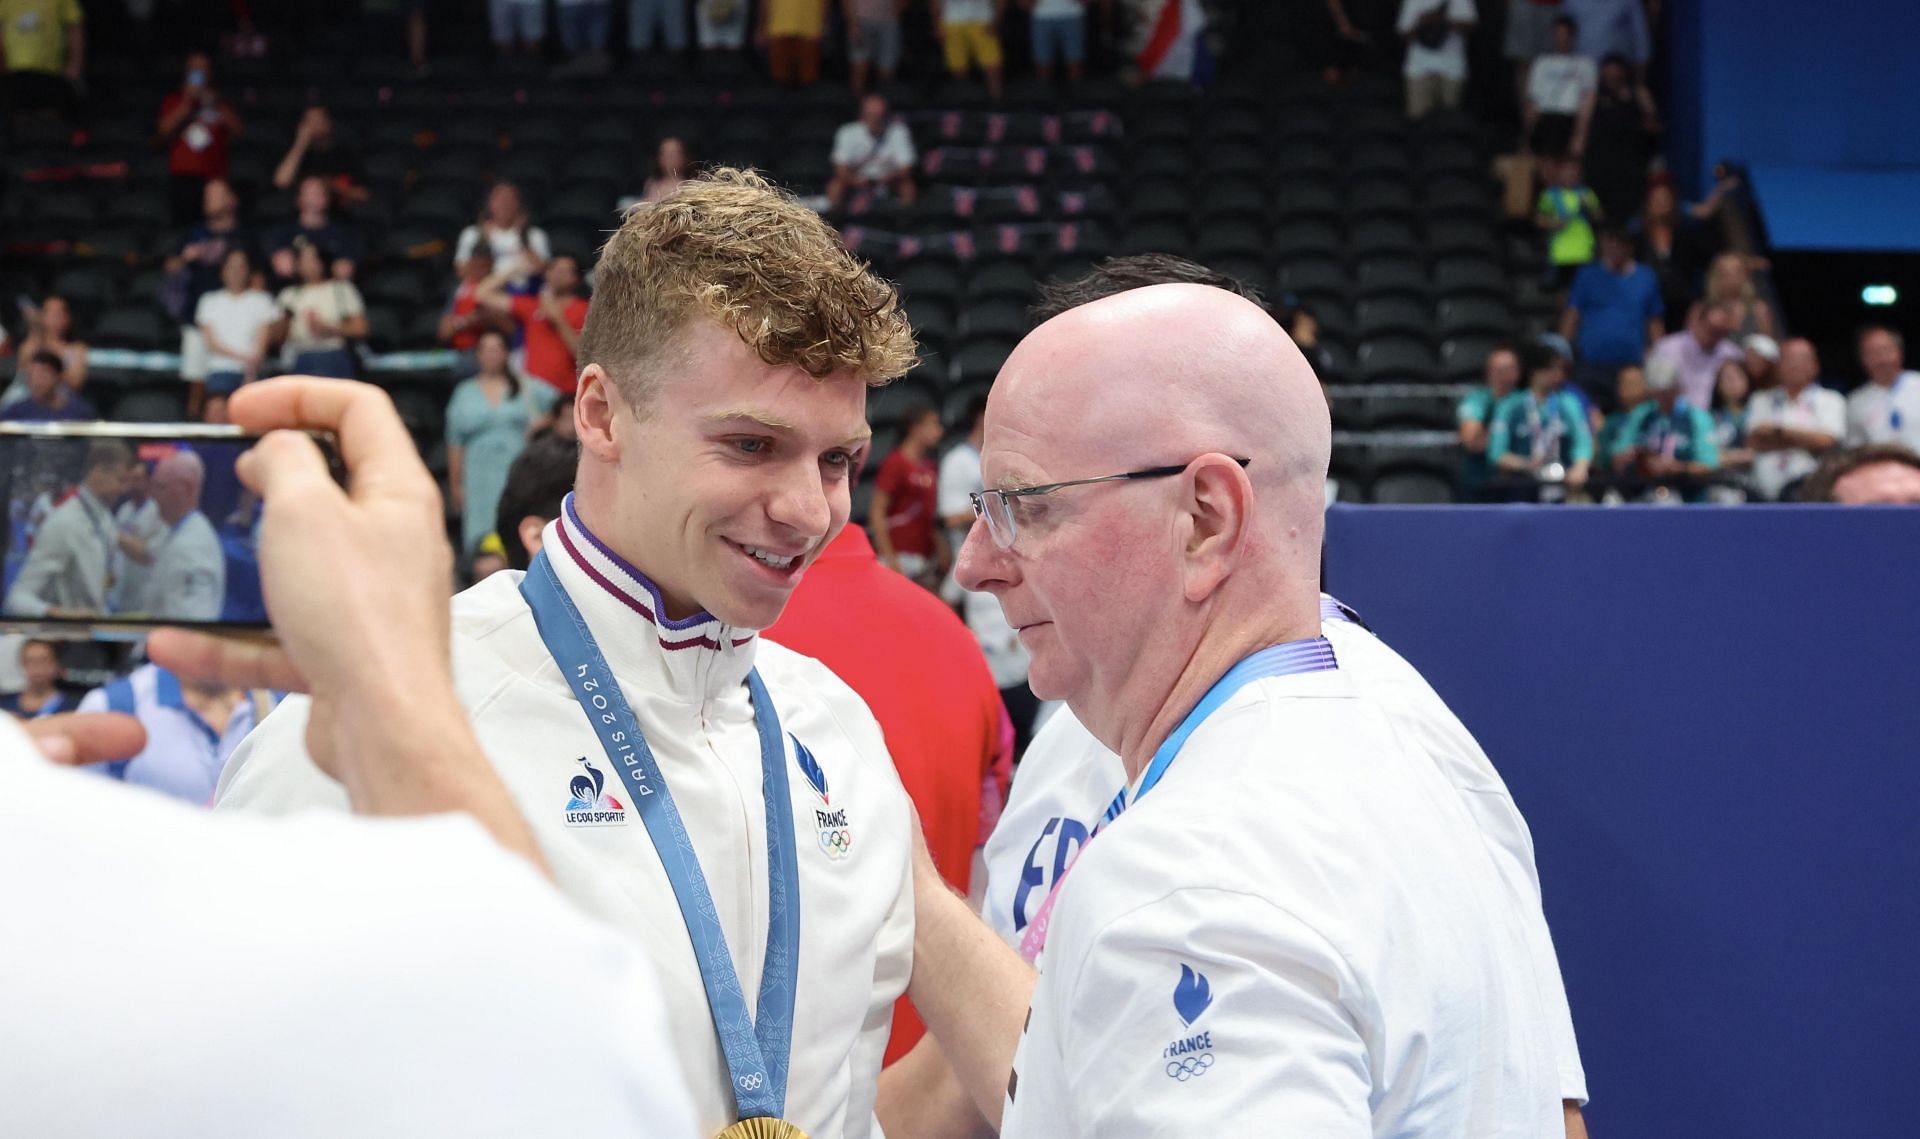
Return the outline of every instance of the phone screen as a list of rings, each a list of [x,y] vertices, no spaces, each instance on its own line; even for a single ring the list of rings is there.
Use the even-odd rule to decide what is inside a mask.
[[[263,629],[267,624],[256,555],[260,502],[235,475],[235,462],[255,441],[234,427],[91,424],[0,424],[0,498],[7,510],[0,578],[0,626],[15,630],[137,632],[160,625]]]

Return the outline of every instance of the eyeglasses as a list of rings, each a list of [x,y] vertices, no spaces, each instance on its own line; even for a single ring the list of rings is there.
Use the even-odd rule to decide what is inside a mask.
[[[1011,550],[1016,540],[1017,532],[1013,500],[1047,495],[1066,488],[1111,482],[1169,477],[1183,473],[1191,464],[1191,460],[1185,464],[1162,466],[1116,474],[1006,490],[985,490],[971,493],[970,498],[975,516],[986,521],[989,533],[1000,550]],[[1250,458],[1234,458],[1243,469],[1251,463]]]

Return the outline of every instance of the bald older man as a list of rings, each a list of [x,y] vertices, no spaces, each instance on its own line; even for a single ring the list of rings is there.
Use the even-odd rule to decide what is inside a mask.
[[[917,870],[914,998],[965,1086],[1003,1135],[1555,1135],[1563,1128],[1554,1052],[1524,924],[1515,915],[1467,807],[1433,764],[1345,674],[1320,629],[1319,562],[1330,425],[1317,382],[1293,342],[1255,305],[1217,289],[1174,284],[1128,292],[1055,317],[1021,344],[1002,372],[988,406],[979,515],[959,561],[961,583],[996,594],[1032,656],[1035,692],[1066,701],[1095,737],[1121,757],[1129,784],[1028,930],[1040,953],[1038,980],[922,866]]]
[[[148,487],[164,530],[144,548],[149,568],[144,590],[135,604],[136,610],[166,621],[218,621],[225,599],[225,558],[216,529],[199,509],[205,481],[205,463],[196,453],[181,450],[160,460],[155,466]]]

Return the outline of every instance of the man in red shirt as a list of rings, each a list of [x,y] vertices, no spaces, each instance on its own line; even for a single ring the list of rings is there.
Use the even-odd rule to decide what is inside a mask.
[[[211,59],[202,51],[188,55],[182,88],[165,96],[159,113],[158,132],[169,144],[170,199],[173,225],[186,226],[198,219],[204,187],[208,180],[228,178],[230,164],[229,149],[232,139],[242,132],[242,122],[232,107],[212,86]]]
[[[588,301],[579,295],[581,276],[576,259],[564,255],[553,258],[546,266],[544,286],[537,295],[510,296],[506,291],[505,271],[498,271],[476,291],[482,305],[496,311],[507,313],[520,322],[524,340],[526,372],[570,396],[577,388],[575,353],[588,308]]]
[[[931,590],[937,590],[950,562],[937,511],[937,468],[932,455],[944,433],[937,409],[924,405],[910,409],[902,418],[902,437],[896,449],[881,463],[869,512],[873,545],[883,563]]]
[[[880,725],[902,783],[919,812],[928,848],[945,881],[961,892],[969,890],[973,857],[997,820],[1012,774],[1012,732],[986,661],[972,633],[942,601],[881,565],[864,531],[848,525],[820,554],[793,592],[779,621],[763,634],[771,640],[821,661],[866,702]],[[886,1064],[905,1054],[925,1031],[904,996],[896,1007]]]

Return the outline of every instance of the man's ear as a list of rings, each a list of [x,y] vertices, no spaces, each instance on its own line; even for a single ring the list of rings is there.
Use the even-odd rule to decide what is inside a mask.
[[[588,364],[581,373],[573,407],[576,432],[584,452],[604,462],[616,462],[619,457],[620,445],[616,425],[626,407],[625,400],[602,367],[597,364]]]
[[[526,553],[529,560],[542,549],[544,528],[548,520],[535,515],[528,515],[520,519],[516,527],[517,537]]]
[[[1184,479],[1186,489],[1180,504],[1185,513],[1184,541],[1181,553],[1184,594],[1189,602],[1205,601],[1231,574],[1247,538],[1253,510],[1252,486],[1244,470],[1231,457],[1212,453],[1194,461]]]

